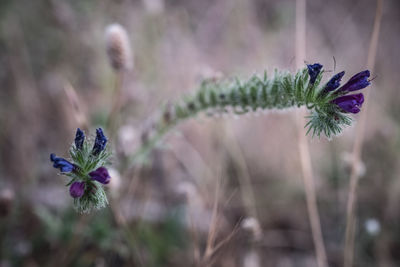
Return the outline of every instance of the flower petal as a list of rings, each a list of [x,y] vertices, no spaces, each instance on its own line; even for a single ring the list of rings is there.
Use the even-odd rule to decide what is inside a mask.
[[[69,190],[70,190],[70,195],[74,198],[79,198],[84,194],[85,188],[85,183],[83,182],[75,182],[73,183],[72,183]]]
[[[94,180],[95,180],[103,184],[107,184],[109,183],[111,178],[106,168],[104,167],[100,167],[94,171],[90,172],[89,175],[93,181]]]
[[[72,172],[75,168],[74,164],[65,159],[60,157],[55,157],[57,156],[53,153],[50,154],[50,159],[53,163],[53,167],[55,168],[59,168],[61,172],[65,173]]]
[[[77,149],[82,149],[85,138],[84,132],[79,128],[77,128],[75,139],[75,145]]]
[[[96,130],[96,137],[93,149],[92,151],[93,155],[97,155],[106,148],[107,139],[103,132],[104,131],[100,128],[99,128],[97,129]]]
[[[364,101],[364,97],[362,93],[359,94],[349,95],[342,96],[337,98],[332,101],[332,103],[336,104],[341,110],[345,112],[356,113],[360,112],[360,109]]]
[[[370,83],[368,79],[370,76],[370,71],[368,70],[364,70],[366,71],[362,71],[353,76],[350,80],[339,89],[338,92],[348,92],[360,90],[370,85]]]
[[[331,78],[326,85],[323,91],[326,92],[330,92],[335,90],[340,86],[340,82],[345,73],[343,70],[342,72],[338,73]]]
[[[310,84],[314,84],[316,79],[320,72],[323,66],[324,65],[318,64],[320,63],[316,63],[314,64],[309,64],[307,65],[308,71],[310,78]]]

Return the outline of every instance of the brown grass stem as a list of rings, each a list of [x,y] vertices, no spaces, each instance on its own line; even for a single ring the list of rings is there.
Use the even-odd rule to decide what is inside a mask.
[[[122,91],[124,80],[124,72],[122,71],[118,71],[115,75],[115,82],[113,96],[113,100],[112,107],[106,122],[106,127],[108,130],[110,138],[111,139],[113,138],[115,133],[117,121],[118,119],[118,114],[122,106]]]
[[[72,108],[70,109],[78,126],[81,128],[88,130],[89,127],[87,118],[84,111],[82,109],[83,106],[80,101],[77,93],[73,86],[69,83],[68,82],[64,84],[64,90],[67,96],[67,98]]]
[[[241,147],[235,135],[231,125],[227,123],[222,126],[225,138],[221,138],[221,140],[226,140],[225,146],[233,160],[235,164],[238,168],[238,179],[240,186],[240,191],[243,203],[246,209],[247,215],[253,217],[259,221],[258,213],[256,207],[256,201],[254,192],[251,180],[249,169]]]
[[[306,202],[309,216],[312,235],[316,253],[317,263],[319,267],[323,267],[327,266],[327,263],[325,247],[322,235],[320,220],[317,204],[317,200],[311,162],[311,158],[306,136],[306,132],[303,126],[305,122],[304,118],[305,114],[304,109],[297,112],[298,130],[298,141],[303,181],[305,188]],[[303,60],[305,59],[306,37],[306,0],[296,0],[296,67],[299,68],[303,67]]]
[[[363,111],[360,117],[355,136],[356,136],[353,148],[353,158],[350,179],[349,192],[347,206],[347,215],[345,239],[344,254],[344,267],[349,267],[353,265],[354,253],[354,234],[356,217],[355,213],[356,205],[358,181],[359,179],[358,167],[360,163],[362,150],[362,145],[364,140],[368,106],[369,94],[369,89],[366,89],[365,94],[365,98],[366,100],[363,106]],[[370,41],[367,62],[367,68],[373,73],[374,69],[380,29],[382,14],[383,0],[377,0],[377,4],[372,35]]]
[[[211,222],[209,231],[207,239],[206,247],[204,255],[204,258],[207,258],[211,256],[213,251],[213,247],[215,242],[216,237],[218,228],[218,204],[220,196],[219,197],[221,182],[221,178],[218,178],[216,186],[215,194],[212,212]]]

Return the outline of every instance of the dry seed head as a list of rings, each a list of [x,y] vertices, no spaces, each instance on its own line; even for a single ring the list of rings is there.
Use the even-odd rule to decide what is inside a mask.
[[[117,24],[112,24],[106,27],[105,34],[105,40],[107,53],[109,58],[110,64],[115,71],[128,70],[133,67],[132,54],[128,35],[125,29],[121,25]]]

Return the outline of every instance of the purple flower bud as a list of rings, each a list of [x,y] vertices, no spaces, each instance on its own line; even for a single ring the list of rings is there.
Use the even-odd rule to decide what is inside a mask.
[[[345,112],[356,113],[358,113],[364,101],[364,97],[362,93],[358,94],[341,96],[333,100],[332,99],[332,103],[336,104],[339,108]]]
[[[85,188],[85,183],[83,182],[73,182],[70,187],[70,195],[74,198],[79,198],[84,194]]]
[[[66,173],[72,172],[75,168],[74,164],[63,158],[57,157],[56,156],[53,152],[50,156],[50,159],[53,163],[54,161],[53,167],[55,168],[59,168],[61,172]]]
[[[75,144],[76,148],[80,150],[81,149],[82,149],[85,138],[84,132],[79,128],[77,128],[75,139]]]
[[[96,129],[96,137],[94,146],[92,151],[93,155],[97,155],[106,148],[107,139],[104,134],[101,128],[97,128],[99,129]]]
[[[110,181],[111,177],[110,177],[108,172],[106,168],[104,167],[99,167],[98,169],[89,173],[89,177],[90,176],[92,180],[95,180],[103,184],[108,184]]]
[[[328,82],[323,90],[323,92],[330,92],[335,90],[340,86],[340,82],[345,73],[343,70],[342,72],[338,73],[331,78]]]
[[[320,72],[323,66],[321,64],[317,63],[311,65],[309,64],[307,65],[308,71],[310,78],[310,84],[314,84],[316,79]]]
[[[365,70],[365,71],[360,72],[355,75],[345,84],[337,91],[340,92],[349,92],[359,90],[364,88],[371,84],[370,83],[368,79],[370,76],[370,72],[369,70]]]

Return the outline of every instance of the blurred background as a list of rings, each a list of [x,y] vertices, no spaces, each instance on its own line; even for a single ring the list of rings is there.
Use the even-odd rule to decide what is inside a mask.
[[[194,91],[202,79],[216,75],[247,77],[255,72],[272,71],[275,67],[295,71],[295,0],[251,0],[141,0],[96,1],[92,0],[1,0],[0,8],[0,266],[239,266],[248,267],[269,266],[286,267],[317,266],[302,180],[294,111],[259,113],[242,116],[200,116],[182,123],[151,154],[145,164],[126,170],[118,161],[136,150],[141,142],[141,130],[162,105]],[[400,266],[400,168],[400,96],[398,92],[400,61],[400,1],[385,0],[375,68],[370,97],[360,173],[355,241],[355,266]],[[119,23],[127,30],[133,55],[134,67],[126,74],[122,91],[123,105],[119,115],[116,132],[108,146],[114,150],[112,180],[107,187],[110,204],[108,208],[86,215],[75,213],[64,176],[59,176],[49,160],[50,152],[66,157],[77,127],[82,127],[93,136],[96,127],[104,126],[111,107],[116,77],[107,59],[103,30],[111,23]],[[306,62],[323,64],[326,70],[346,72],[345,80],[365,68],[376,7],[375,0],[337,1],[308,0],[306,11]],[[357,137],[354,125],[332,141],[322,138],[309,141],[323,235],[329,266],[342,266],[351,152],[354,141]]]

